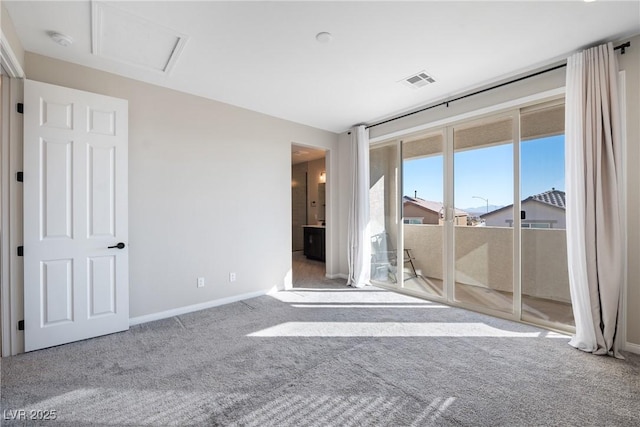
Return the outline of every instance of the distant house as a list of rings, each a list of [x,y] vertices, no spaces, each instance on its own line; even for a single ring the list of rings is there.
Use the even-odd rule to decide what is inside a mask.
[[[403,216],[405,224],[443,224],[443,217],[444,207],[442,203],[433,201],[429,201],[415,197],[403,196]],[[466,212],[455,208],[455,225],[467,225],[469,214]]]
[[[552,190],[531,196],[521,201],[521,210],[525,212],[525,218],[521,223],[523,228],[547,228],[562,229],[566,228],[565,212],[566,214],[565,192],[552,188]],[[513,226],[513,204],[479,216],[485,221],[485,226],[509,227]]]

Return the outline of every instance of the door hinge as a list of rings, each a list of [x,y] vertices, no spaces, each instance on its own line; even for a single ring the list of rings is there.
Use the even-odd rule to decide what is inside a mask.
[[[24,320],[20,320],[19,322],[18,320],[18,330],[20,331],[24,331]]]
[[[22,246],[18,246],[17,249],[17,256],[21,257],[24,256],[24,247]]]
[[[23,182],[24,176],[22,171],[20,171],[16,173],[16,178],[17,182]]]
[[[526,218],[526,211],[521,211],[520,214],[520,218],[521,220],[525,220]]]
[[[24,104],[22,103],[17,103],[16,108],[17,112],[21,114],[25,113],[24,112]]]

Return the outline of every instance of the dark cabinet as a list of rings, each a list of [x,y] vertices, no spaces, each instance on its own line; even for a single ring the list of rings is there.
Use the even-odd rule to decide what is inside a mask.
[[[307,258],[316,260],[325,261],[325,228],[321,227],[304,227],[304,254]]]

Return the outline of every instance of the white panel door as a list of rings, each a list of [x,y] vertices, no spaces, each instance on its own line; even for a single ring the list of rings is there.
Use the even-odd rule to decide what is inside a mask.
[[[128,103],[124,100],[33,81],[25,80],[24,119],[24,262],[25,352],[128,329],[129,320],[128,293],[128,197],[127,193],[128,181],[127,149],[128,143]]]

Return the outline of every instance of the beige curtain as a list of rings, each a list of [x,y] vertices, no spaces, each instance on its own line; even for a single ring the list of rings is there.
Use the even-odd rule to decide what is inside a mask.
[[[618,67],[616,54],[611,43],[586,50],[569,57],[567,65],[566,121],[567,235],[570,288],[577,332],[569,344],[581,350],[597,354],[607,354],[620,357],[621,296],[623,275],[623,255],[620,198],[621,166],[621,132],[618,87]]]
[[[349,207],[348,228],[348,250],[347,254],[349,270],[348,285],[354,287],[363,287],[369,284],[370,278],[371,248],[371,241],[369,224],[369,133],[364,125],[359,125],[352,129],[350,142],[351,146],[351,198]]]

